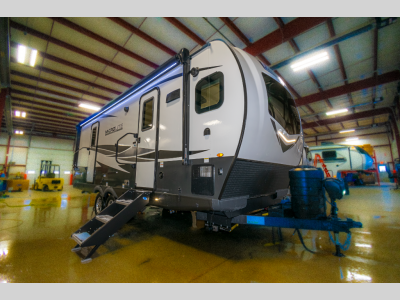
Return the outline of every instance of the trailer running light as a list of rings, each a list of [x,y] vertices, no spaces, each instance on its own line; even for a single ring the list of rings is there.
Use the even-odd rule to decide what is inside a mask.
[[[80,106],[78,107],[80,107],[96,111],[99,111],[100,109],[100,107],[95,106],[87,104],[82,103],[78,105]]]
[[[222,153],[219,153],[218,152],[217,157],[221,157],[225,154]]]
[[[331,115],[335,115],[336,114],[348,112],[348,110],[346,107],[345,109],[341,109],[333,111],[327,112],[326,114],[327,116]]]
[[[292,143],[296,142],[296,139],[290,139],[290,140],[285,137],[281,131],[278,131],[278,133],[283,140],[287,143]]]
[[[358,139],[358,137],[354,137],[356,138],[349,138],[345,140],[347,141],[357,141]]]
[[[345,130],[338,132],[342,134],[345,133],[354,132],[355,130],[356,129],[352,129],[350,130]]]
[[[320,53],[311,57],[309,57],[292,65],[291,66],[294,72],[298,71],[326,60],[329,59],[328,53],[327,52],[324,52]]]

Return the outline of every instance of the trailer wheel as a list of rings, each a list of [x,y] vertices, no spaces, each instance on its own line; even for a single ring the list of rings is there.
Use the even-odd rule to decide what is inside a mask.
[[[99,192],[96,196],[95,201],[94,207],[94,211],[96,215],[100,213],[103,209],[103,198]]]
[[[114,196],[110,194],[107,198],[106,203],[106,207],[107,207],[114,203],[115,202],[115,198]]]

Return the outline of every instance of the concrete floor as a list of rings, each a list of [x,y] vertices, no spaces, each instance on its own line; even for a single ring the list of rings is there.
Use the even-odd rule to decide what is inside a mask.
[[[306,246],[318,252],[314,254],[305,251],[296,235],[292,235],[293,230],[283,229],[284,242],[273,245],[271,228],[251,226],[240,226],[230,233],[222,232],[214,233],[192,228],[190,215],[161,218],[159,209],[148,208],[146,212],[127,224],[115,235],[100,247],[89,264],[81,264],[78,255],[69,250],[76,245],[69,236],[91,217],[94,195],[82,195],[80,191],[69,187],[62,192],[32,192],[10,193],[10,198],[0,198],[0,282],[400,282],[400,259],[398,253],[400,246],[400,190],[390,190],[388,186],[382,187],[367,186],[363,187],[351,187],[349,196],[338,202],[340,217],[349,217],[364,224],[364,228],[353,230],[352,245],[343,259],[331,255],[334,249],[326,232],[303,231]]]

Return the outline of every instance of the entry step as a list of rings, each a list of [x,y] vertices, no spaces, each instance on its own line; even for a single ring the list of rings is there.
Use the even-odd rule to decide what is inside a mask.
[[[77,233],[76,235],[76,233],[72,235],[72,238],[80,245],[88,238],[91,236],[88,232],[80,232],[82,233]]]
[[[128,200],[120,199],[122,200],[117,200],[116,203],[121,204],[126,206],[131,204],[133,201],[134,200]]]
[[[109,215],[98,215],[97,214],[96,219],[104,223],[106,223],[110,221],[113,217]]]

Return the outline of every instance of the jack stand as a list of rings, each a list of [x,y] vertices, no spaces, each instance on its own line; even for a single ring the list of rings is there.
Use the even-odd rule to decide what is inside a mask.
[[[339,257],[345,257],[345,256],[342,252],[341,254],[339,239],[339,232],[334,232],[335,236],[335,246],[336,252],[332,255]]]

